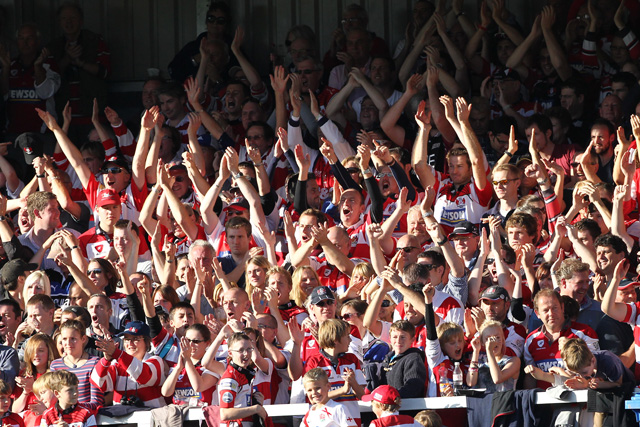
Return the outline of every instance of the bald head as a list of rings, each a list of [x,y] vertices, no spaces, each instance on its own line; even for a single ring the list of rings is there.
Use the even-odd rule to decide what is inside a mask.
[[[334,226],[328,230],[327,237],[343,254],[348,256],[351,248],[350,245],[350,238],[348,233],[345,229],[340,227]]]
[[[235,319],[240,321],[244,312],[249,310],[250,306],[250,303],[248,295],[242,288],[233,288],[228,290],[223,294],[222,299],[223,307],[228,320]]]

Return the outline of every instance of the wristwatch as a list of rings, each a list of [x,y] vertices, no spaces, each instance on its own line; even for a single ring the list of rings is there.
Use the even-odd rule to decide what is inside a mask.
[[[367,167],[369,168],[367,168],[363,170],[362,169],[362,174],[364,175],[368,174],[372,174],[372,172],[371,168]]]

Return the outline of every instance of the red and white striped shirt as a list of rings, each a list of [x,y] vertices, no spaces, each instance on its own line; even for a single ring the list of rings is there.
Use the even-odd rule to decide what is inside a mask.
[[[121,399],[125,396],[137,396],[149,408],[156,408],[166,406],[166,402],[161,393],[161,386],[165,379],[164,364],[163,360],[159,357],[146,353],[142,361],[116,348],[113,355],[114,359],[110,362],[103,358],[95,367],[91,377],[91,382],[106,392],[114,391],[113,404],[120,404]]]

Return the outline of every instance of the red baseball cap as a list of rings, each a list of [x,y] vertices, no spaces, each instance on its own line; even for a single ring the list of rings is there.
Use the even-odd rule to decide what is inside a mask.
[[[399,392],[394,387],[387,385],[382,385],[373,390],[370,394],[362,396],[361,400],[366,402],[369,401],[375,401],[382,404],[398,404],[400,397]]]
[[[96,207],[102,207],[107,205],[116,204],[121,204],[120,196],[112,189],[106,189],[101,191],[98,195],[97,204],[96,202]]]

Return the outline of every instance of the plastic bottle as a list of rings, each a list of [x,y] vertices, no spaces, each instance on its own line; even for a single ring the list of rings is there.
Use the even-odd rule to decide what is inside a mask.
[[[456,391],[462,388],[463,386],[463,375],[462,370],[460,366],[460,362],[455,362],[455,364],[453,374],[453,383],[454,391]]]
[[[448,377],[448,369],[444,366],[439,367],[439,376],[438,383],[440,395],[441,397],[448,396],[452,396],[453,392],[452,385]]]

